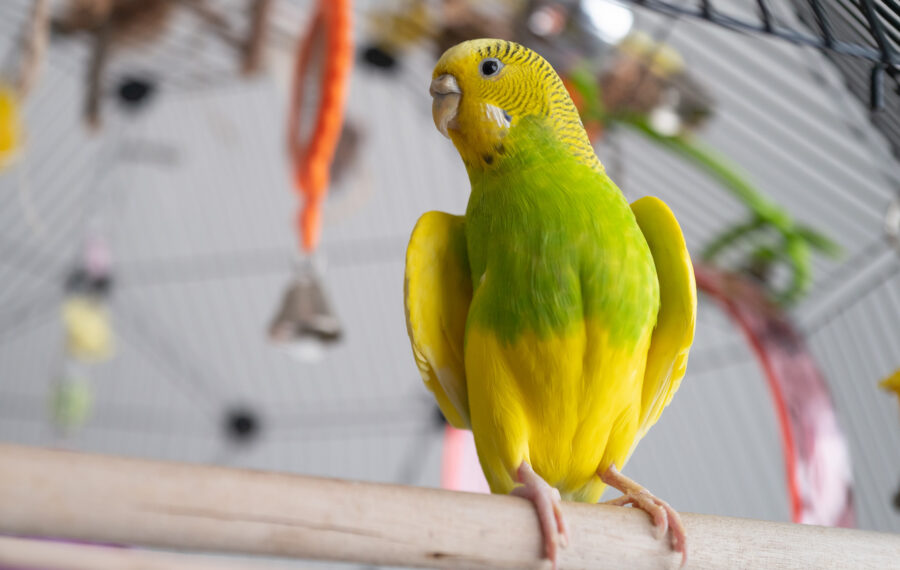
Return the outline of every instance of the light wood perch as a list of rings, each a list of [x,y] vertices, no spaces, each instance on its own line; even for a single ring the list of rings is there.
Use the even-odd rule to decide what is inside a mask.
[[[287,564],[263,563],[242,558],[231,557],[227,558],[184,554],[165,553],[128,548],[54,542],[45,540],[9,537],[0,537],[0,568],[13,568],[17,570],[219,570],[289,570]]]
[[[49,536],[163,548],[349,561],[362,563],[440,568],[497,569],[545,568],[535,513],[530,503],[522,499],[205,466],[141,460],[0,444],[0,533],[35,536]],[[690,541],[689,568],[842,568],[890,568],[900,563],[900,535],[688,514],[683,517]],[[640,569],[677,568],[680,557],[670,552],[667,542],[655,540],[647,514],[631,508],[566,503],[563,507],[571,529],[571,546],[561,552],[561,569],[629,568]]]

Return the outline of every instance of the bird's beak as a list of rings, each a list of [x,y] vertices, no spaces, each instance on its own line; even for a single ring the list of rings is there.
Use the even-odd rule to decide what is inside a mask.
[[[442,134],[449,138],[449,129],[456,128],[455,120],[461,95],[461,91],[455,77],[449,74],[443,74],[432,81],[429,91],[433,99],[432,112],[435,125]]]

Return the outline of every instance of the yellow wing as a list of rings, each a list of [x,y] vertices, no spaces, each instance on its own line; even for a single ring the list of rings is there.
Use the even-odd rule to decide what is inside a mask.
[[[655,424],[677,390],[685,373],[689,351],[694,336],[697,303],[695,279],[692,265],[679,224],[666,204],[656,197],[645,197],[630,204],[649,246],[654,260],[660,286],[660,306],[656,327],[652,336],[643,383],[640,421],[637,442]]]
[[[463,217],[432,211],[423,215],[414,228],[407,251],[404,289],[406,320],[415,360],[427,387],[432,391],[445,418],[455,427],[470,429],[470,420],[464,362],[464,341],[466,320],[472,296],[472,289],[467,256]]]

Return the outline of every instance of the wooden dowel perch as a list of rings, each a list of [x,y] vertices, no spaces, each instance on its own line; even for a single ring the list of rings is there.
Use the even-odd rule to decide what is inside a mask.
[[[140,460],[0,444],[0,533],[67,538],[151,547],[334,560],[417,567],[507,569],[545,568],[536,516],[530,503],[523,499],[204,466]],[[688,514],[683,516],[690,544],[689,568],[890,568],[900,563],[900,535]],[[667,542],[655,540],[647,514],[631,508],[565,503],[564,508],[571,530],[571,545],[560,554],[561,569],[629,568],[634,569],[677,568],[681,558],[670,551]]]
[[[0,537],[0,568],[13,568],[17,570],[152,570],[288,570],[286,563],[265,563],[239,558],[226,559],[219,557],[153,552],[139,549],[54,542],[34,539],[7,537]]]

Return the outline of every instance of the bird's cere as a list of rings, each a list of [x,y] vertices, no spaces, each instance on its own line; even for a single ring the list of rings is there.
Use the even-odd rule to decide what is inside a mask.
[[[433,80],[430,87],[431,96],[453,94],[451,93],[460,94],[461,92],[456,79],[453,75],[445,74]]]

